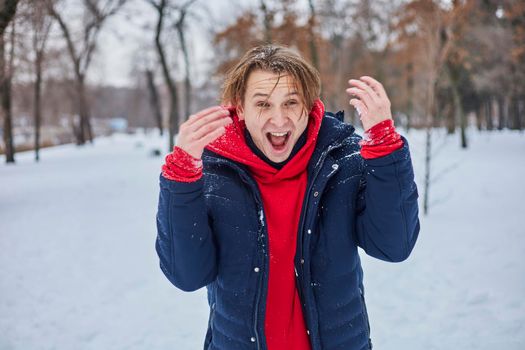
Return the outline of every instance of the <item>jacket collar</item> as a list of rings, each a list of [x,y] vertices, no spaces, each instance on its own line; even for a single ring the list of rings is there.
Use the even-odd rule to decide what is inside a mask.
[[[346,139],[354,133],[355,129],[352,125],[343,123],[344,116],[344,112],[340,111],[336,113],[325,112],[321,120],[321,124],[318,132],[314,150],[311,156],[307,169],[308,173],[313,173],[314,169],[320,167],[323,159],[330,151],[344,144]],[[215,151],[217,147],[208,147],[204,150],[203,159],[207,162],[218,162],[227,164],[238,170],[249,173],[249,169],[245,162],[240,162],[232,159]],[[270,169],[276,170],[269,165],[266,164]]]
[[[289,179],[295,178],[306,171],[308,164],[316,145],[319,132],[324,115],[324,105],[321,100],[316,100],[311,110],[308,115],[308,121],[306,141],[305,145],[280,169],[276,169],[257,156],[250,148],[247,144],[245,137],[245,124],[237,116],[234,109],[230,110],[233,122],[227,126],[225,134],[207,146],[207,149],[232,161],[243,164],[248,167],[251,174],[261,183],[271,183]]]

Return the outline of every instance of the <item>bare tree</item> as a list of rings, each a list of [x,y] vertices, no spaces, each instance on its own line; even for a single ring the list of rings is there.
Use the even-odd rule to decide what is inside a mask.
[[[451,45],[450,36],[444,24],[444,17],[441,9],[436,5],[432,3],[428,6],[430,17],[426,19],[432,22],[425,31],[426,42],[425,50],[428,61],[428,67],[426,85],[426,106],[425,110],[426,124],[425,170],[424,193],[424,215],[428,214],[429,206],[429,196],[431,171],[432,139],[432,130],[434,122],[435,114],[436,89],[438,78],[444,67],[446,58]]]
[[[157,20],[155,34],[155,45],[161,66],[162,72],[169,94],[169,109],[168,128],[169,142],[168,146],[170,151],[174,148],[174,136],[178,133],[178,129],[180,118],[178,108],[178,91],[175,80],[172,76],[170,69],[168,65],[168,60],[162,40],[162,35],[167,18],[171,10],[167,0],[147,0],[149,4],[154,7],[157,12]]]
[[[415,48],[418,52],[415,58],[422,72],[419,76],[418,84],[423,95],[421,96],[424,103],[422,110],[425,117],[426,139],[425,160],[424,195],[423,202],[424,214],[428,214],[429,204],[429,193],[431,181],[432,135],[432,129],[434,125],[435,117],[437,84],[440,76],[445,68],[445,64],[451,48],[452,42],[449,24],[450,14],[432,0],[415,0],[402,7],[397,29],[401,31],[401,37],[406,37],[407,42],[412,44],[405,47]],[[414,27],[417,31],[411,31]]]
[[[466,135],[467,121],[466,114],[463,107],[463,96],[460,90],[461,77],[465,75],[468,55],[463,43],[466,32],[468,28],[469,17],[473,12],[474,1],[467,1],[461,2],[457,0],[452,0],[452,8],[448,14],[447,24],[449,28],[449,35],[448,39],[450,46],[449,52],[444,53],[447,55],[444,64],[444,69],[448,75],[450,87],[452,92],[453,110],[452,116],[451,129],[455,127],[456,123],[459,122],[460,130],[461,148],[467,148],[467,139]]]
[[[183,54],[185,71],[184,88],[184,95],[185,101],[184,106],[185,114],[185,118],[188,118],[191,113],[191,91],[192,91],[190,75],[190,67],[189,56],[185,34],[186,26],[186,20],[188,13],[189,7],[197,0],[189,0],[184,3],[179,9],[179,19],[175,23],[181,47]]]
[[[9,61],[6,63],[5,46],[5,32],[10,23],[13,19],[16,13],[18,2],[18,0],[0,0],[0,88],[1,110],[4,117],[4,123],[3,134],[5,149],[6,163],[14,163],[15,161],[14,155],[15,151],[13,140],[12,127],[11,91],[12,67],[12,63],[14,51],[14,25],[11,34],[11,53]]]
[[[89,106],[87,100],[85,79],[96,48],[98,37],[103,25],[107,19],[115,14],[125,4],[126,0],[107,0],[103,1],[93,0],[83,0],[86,21],[82,25],[82,38],[79,45],[73,36],[71,29],[62,13],[58,10],[56,5],[53,0],[46,0],[49,13],[56,19],[60,27],[67,46],[67,49],[74,67],[74,72],[78,102],[78,111],[80,119],[74,131],[79,145],[84,144],[86,140],[93,141],[93,134],[91,126]]]
[[[34,67],[35,71],[34,94],[34,104],[33,108],[34,118],[34,139],[35,161],[39,162],[40,136],[40,130],[42,122],[42,108],[41,104],[42,86],[42,67],[46,45],[51,26],[53,22],[52,17],[49,16],[42,2],[38,2],[31,5],[31,11],[30,16],[32,31],[32,47],[34,54]]]

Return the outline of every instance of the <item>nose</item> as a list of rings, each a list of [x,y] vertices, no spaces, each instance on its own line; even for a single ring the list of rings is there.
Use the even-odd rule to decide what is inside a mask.
[[[286,111],[285,111],[281,108],[276,108],[273,114],[271,119],[272,123],[273,124],[278,128],[284,127],[287,123],[288,121],[288,117]]]

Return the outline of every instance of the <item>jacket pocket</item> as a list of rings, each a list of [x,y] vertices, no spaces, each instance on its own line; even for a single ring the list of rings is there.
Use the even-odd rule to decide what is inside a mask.
[[[366,329],[366,335],[368,339],[368,348],[372,350],[372,344],[370,336],[370,332],[371,332],[370,326],[366,304],[362,290],[359,288],[360,299],[362,308],[362,314],[364,322]]]

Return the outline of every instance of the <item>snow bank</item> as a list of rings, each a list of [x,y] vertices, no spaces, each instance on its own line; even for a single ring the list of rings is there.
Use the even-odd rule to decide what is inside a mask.
[[[18,154],[16,166],[0,165],[0,350],[63,349],[201,349],[206,329],[208,313],[205,288],[193,293],[184,293],[171,286],[160,271],[154,247],[156,233],[155,220],[158,190],[158,177],[163,157],[152,157],[152,150],[159,147],[165,155],[166,142],[153,135],[117,135],[97,140],[94,146],[81,147],[66,145],[41,151],[41,164],[34,164],[31,153]],[[525,136],[511,132],[480,133],[470,130],[471,147],[466,151],[459,150],[458,135],[448,139],[441,131],[434,142],[438,149],[432,167],[438,179],[432,184],[430,216],[423,217],[420,238],[410,258],[401,264],[382,263],[361,253],[365,274],[365,290],[370,318],[374,348],[383,350],[476,349],[525,349],[525,265],[521,252],[525,246],[525,231],[522,217],[525,188],[521,182],[525,175]],[[406,135],[410,143],[421,197],[423,192],[424,133],[412,131]]]

